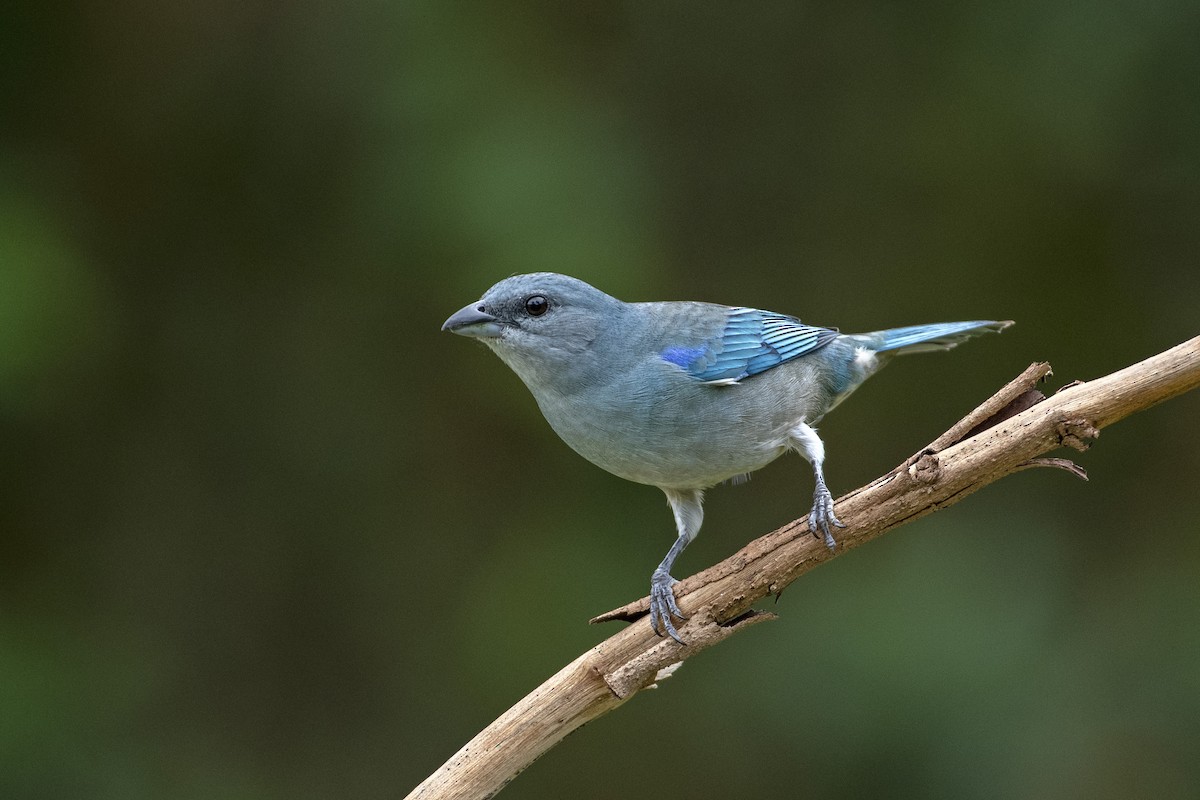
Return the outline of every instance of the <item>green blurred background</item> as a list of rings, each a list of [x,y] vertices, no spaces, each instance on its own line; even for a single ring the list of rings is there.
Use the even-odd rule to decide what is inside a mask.
[[[37,3],[18,1],[0,11],[0,790],[4,798],[305,798],[402,796],[504,708],[614,628],[588,627],[587,617],[637,597],[675,533],[662,495],[593,468],[554,437],[519,381],[482,347],[438,331],[444,318],[509,273],[548,269],[577,275],[624,299],[699,299],[769,308],[849,331],[948,319],[1015,318],[1018,327],[951,353],[896,362],[823,424],[831,488],[846,492],[897,464],[1034,360],[1051,360],[1059,383],[1102,375],[1200,333],[1200,7],[1192,0],[1153,2],[539,3],[365,2]],[[505,791],[513,797],[1195,797],[1200,790],[1200,394],[1188,395],[1113,426],[1081,461],[1093,482],[1028,471],[804,577],[774,606],[782,617],[688,663],[670,682],[568,738]],[[742,485],[711,491],[704,533],[677,564],[682,578],[808,509],[811,471],[791,456]]]

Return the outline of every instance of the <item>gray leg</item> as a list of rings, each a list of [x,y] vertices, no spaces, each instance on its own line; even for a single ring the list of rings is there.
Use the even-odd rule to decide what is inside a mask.
[[[812,465],[815,477],[814,501],[808,520],[810,530],[816,538],[824,538],[824,543],[831,550],[835,549],[836,544],[831,531],[831,526],[842,528],[846,526],[835,516],[833,498],[825,483],[822,466],[824,459],[824,446],[815,429],[805,423],[801,423],[791,431],[790,436],[793,445]]]
[[[650,598],[650,619],[654,632],[661,636],[664,631],[681,644],[685,644],[672,622],[672,615],[681,619],[686,619],[678,607],[672,589],[676,581],[670,574],[674,561],[698,532],[703,520],[703,492],[699,490],[683,490],[663,489],[672,508],[678,531],[678,537],[660,564],[652,574]]]

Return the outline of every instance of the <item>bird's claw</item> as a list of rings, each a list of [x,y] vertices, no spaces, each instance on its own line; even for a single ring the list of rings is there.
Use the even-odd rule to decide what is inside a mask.
[[[653,630],[657,635],[662,636],[664,631],[680,644],[686,644],[677,631],[672,621],[672,615],[682,620],[687,618],[679,608],[673,593],[673,586],[678,582],[665,571],[657,570],[652,574],[650,598],[650,619]]]
[[[841,528],[847,527],[835,516],[833,499],[827,488],[822,485],[818,487],[814,497],[814,503],[809,515],[808,522],[809,527],[814,536],[820,539],[823,538],[825,544],[831,551],[837,547],[831,531],[831,526]]]

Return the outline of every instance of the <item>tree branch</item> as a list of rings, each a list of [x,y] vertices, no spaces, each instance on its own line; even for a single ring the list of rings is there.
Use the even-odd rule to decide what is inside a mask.
[[[988,484],[1017,471],[1038,466],[1064,468],[1086,479],[1084,471],[1066,459],[1040,457],[1062,446],[1084,451],[1099,435],[1101,429],[1121,419],[1200,385],[1200,336],[1098,380],[1069,384],[1048,399],[1034,387],[1051,372],[1047,364],[1034,364],[927,447],[890,472],[837,500],[837,514],[847,525],[833,554],[808,532],[805,517],[749,543],[734,555],[675,586],[680,606],[690,618],[679,629],[688,646],[655,635],[648,624],[631,625],[579,656],[484,729],[409,795],[409,800],[489,798],[571,731],[621,705],[640,690],[667,676],[681,661],[774,614],[752,610],[752,603],[781,590],[808,570],[897,527],[955,503]],[[637,619],[646,613],[649,601],[645,598],[592,620]]]

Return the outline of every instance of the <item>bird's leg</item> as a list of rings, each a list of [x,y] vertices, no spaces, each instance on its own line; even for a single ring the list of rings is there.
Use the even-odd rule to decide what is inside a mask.
[[[846,526],[835,516],[833,498],[825,483],[822,466],[824,459],[824,446],[815,429],[806,423],[801,423],[790,432],[790,438],[793,445],[813,467],[815,479],[814,502],[808,518],[808,524],[813,535],[818,538],[823,538],[825,544],[831,550],[835,549],[836,544],[831,531],[831,526],[842,528]]]
[[[663,488],[672,509],[678,530],[678,537],[658,567],[652,572],[650,599],[650,619],[654,632],[661,636],[664,632],[681,644],[685,644],[672,622],[672,616],[687,619],[678,606],[672,590],[677,581],[669,574],[674,561],[698,532],[703,520],[703,492],[699,490],[676,490]]]

